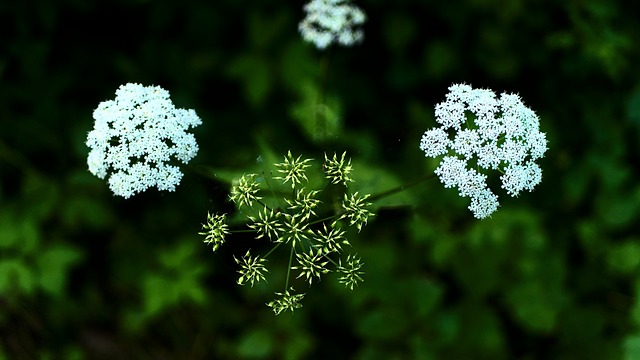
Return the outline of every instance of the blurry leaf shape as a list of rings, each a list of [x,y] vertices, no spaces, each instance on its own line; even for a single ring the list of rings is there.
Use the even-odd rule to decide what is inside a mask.
[[[241,358],[265,358],[272,355],[274,346],[274,341],[272,332],[267,329],[259,328],[246,332],[239,341],[237,352]]]
[[[634,280],[634,292],[633,303],[630,310],[630,317],[632,321],[636,326],[640,326],[640,277],[636,277]]]
[[[292,118],[306,135],[308,139],[316,143],[321,143],[332,140],[341,135],[342,125],[342,105],[339,99],[333,96],[325,95],[323,103],[318,103],[320,100],[320,90],[311,80],[300,80],[299,93],[300,97],[298,101],[290,107],[290,114]]]
[[[575,224],[577,234],[583,251],[584,251],[588,258],[594,259],[600,257],[602,253],[606,251],[606,246],[607,242],[600,225],[591,219],[586,219]]]
[[[567,200],[572,203],[584,200],[584,196],[593,177],[588,175],[589,171],[583,162],[574,166],[565,173],[563,177],[564,186],[563,187],[563,193]]]
[[[485,306],[474,302],[469,302],[458,305],[458,310],[460,325],[460,332],[456,341],[461,349],[460,355],[451,358],[475,358],[495,359],[502,358],[501,353],[503,351],[504,341],[503,333],[501,327],[500,322],[493,311]]]
[[[398,189],[405,184],[392,172],[383,167],[367,162],[354,159],[352,163],[353,167],[353,178],[355,182],[349,185],[351,191],[357,191],[362,194],[370,194],[373,199],[368,201],[372,203],[371,209],[375,214],[375,210],[382,207],[391,207],[413,205],[420,201],[416,197],[412,195],[410,189],[396,192],[392,194],[382,196],[376,200],[376,196],[384,194],[392,190]]]
[[[610,2],[586,1],[571,4],[568,8],[569,17],[573,25],[572,34],[581,47],[586,56],[600,62],[611,77],[617,77],[628,65],[628,53],[634,43],[624,30],[620,30],[617,22],[618,4]]]
[[[29,267],[21,259],[2,259],[0,262],[0,294],[7,295],[30,294],[35,290],[36,282],[35,276]]]
[[[411,305],[411,308],[415,310],[417,316],[425,317],[433,311],[439,303],[444,292],[441,286],[432,281],[425,279],[416,278],[410,280],[407,282],[410,287],[408,293]]]
[[[189,268],[189,258],[197,251],[196,247],[192,244],[188,242],[181,242],[175,246],[175,248],[161,252],[158,257],[159,262],[168,269],[176,270],[180,270],[185,268]]]
[[[635,360],[640,359],[640,334],[637,333],[632,335],[625,337],[623,344],[624,357],[622,358],[625,360]]]
[[[291,334],[292,338],[288,339],[286,343],[286,346],[283,351],[283,358],[288,360],[301,359],[309,358],[308,354],[313,347],[314,342],[312,340],[306,333],[299,331],[297,326],[294,334]]]
[[[640,193],[632,195],[623,193],[617,193],[613,194],[609,193],[600,193],[596,200],[596,210],[604,225],[607,225],[613,228],[620,228],[628,225],[635,221],[640,211]]]
[[[233,170],[213,167],[205,165],[197,165],[192,167],[195,171],[202,176],[222,182],[231,185],[234,179],[240,178],[246,171],[240,170]]]
[[[379,307],[375,308],[370,312],[364,315],[359,321],[357,325],[357,330],[363,337],[376,340],[383,340],[387,339],[400,338],[408,324],[408,319],[407,314],[403,313],[399,308],[395,306],[389,307]]]
[[[389,15],[383,18],[384,22],[383,27],[383,35],[388,46],[391,50],[396,52],[405,49],[410,42],[414,39],[417,32],[417,26],[414,17],[404,13],[390,13]]]
[[[442,269],[447,268],[456,257],[458,249],[462,246],[461,238],[442,234],[444,235],[434,239],[432,247],[430,253],[431,260],[435,266]]]
[[[145,316],[152,316],[185,300],[199,304],[206,300],[206,293],[204,289],[203,278],[206,268],[194,255],[199,244],[187,237],[181,240],[175,247],[161,251],[157,259],[163,266],[163,271],[156,273],[149,273],[144,278],[142,287]]]
[[[152,274],[145,277],[142,285],[144,301],[144,311],[147,316],[152,316],[161,311],[165,308],[173,305],[177,302],[179,295],[176,291],[173,282],[161,276]]]
[[[433,346],[432,342],[417,334],[412,336],[410,341],[412,352],[410,358],[416,360],[435,360],[439,358],[436,355],[436,351]]]
[[[607,262],[610,269],[620,273],[629,274],[635,271],[640,263],[640,239],[636,238],[632,238],[621,243],[613,244],[612,245],[607,255]]]
[[[23,202],[24,205],[28,206],[30,215],[37,219],[42,219],[52,215],[54,211],[58,210],[58,201],[60,197],[58,186],[55,182],[39,176],[30,175],[25,177],[23,188],[24,195]]]
[[[564,311],[558,324],[558,338],[561,348],[570,349],[573,359],[609,359],[613,356],[606,356],[610,348],[616,348],[618,344],[612,344],[606,346],[607,341],[603,335],[606,330],[607,314],[597,307],[586,307],[574,305],[570,311]],[[580,347],[575,345],[580,343]]]
[[[491,248],[486,247],[472,252],[466,251],[463,253],[457,253],[454,257],[453,261],[454,267],[453,271],[456,277],[465,290],[467,296],[471,298],[481,298],[498,289],[501,283],[502,265],[502,259],[505,255],[496,255]]]
[[[630,95],[627,105],[627,116],[631,122],[635,125],[640,129],[640,86]]]
[[[440,341],[446,344],[450,344],[455,343],[461,330],[461,326],[459,316],[448,310],[444,309],[438,313],[437,313],[433,322],[433,326],[435,330]]]
[[[97,230],[106,228],[112,219],[112,214],[102,201],[95,199],[83,194],[79,194],[75,196],[67,198],[61,210],[61,215],[66,226],[73,228],[86,226]]]
[[[268,63],[261,57],[249,55],[244,55],[232,60],[226,71],[227,75],[242,82],[247,100],[253,106],[258,106],[263,104],[268,95],[273,81]]]
[[[459,60],[452,48],[450,43],[441,41],[430,41],[425,46],[423,56],[424,71],[432,78],[440,79],[451,75],[458,67]]]
[[[288,30],[286,27],[289,23],[289,13],[283,11],[266,15],[259,11],[251,11],[248,16],[248,33],[253,49],[263,49],[273,47],[276,43],[277,37]]]
[[[37,266],[39,270],[39,284],[42,289],[52,295],[56,296],[60,296],[64,295],[64,291],[67,281],[69,268],[79,261],[82,257],[82,252],[75,248],[67,245],[60,244],[51,247],[39,252],[36,258]]]
[[[557,286],[552,286],[540,279],[523,282],[514,286],[505,293],[505,299],[510,309],[515,320],[524,328],[537,333],[545,334],[553,331],[556,325],[558,315],[566,302],[566,298],[564,294]]]
[[[4,209],[0,210],[0,248],[12,248],[18,250],[23,253],[28,253],[36,247],[40,239],[40,232],[36,220],[32,218],[19,213],[7,205]]]
[[[319,72],[318,61],[311,50],[312,48],[308,46],[302,41],[296,39],[287,45],[282,52],[280,60],[280,74],[282,74],[282,80],[292,91],[296,92],[300,91],[301,84],[308,84],[309,82],[300,80],[310,76],[316,78]]]

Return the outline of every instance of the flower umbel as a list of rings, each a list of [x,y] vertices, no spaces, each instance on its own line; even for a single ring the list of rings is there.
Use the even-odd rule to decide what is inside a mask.
[[[259,257],[259,256],[252,257],[249,250],[243,257],[239,259],[234,256],[235,262],[241,266],[241,269],[237,271],[241,275],[237,281],[238,285],[243,285],[250,281],[252,288],[255,282],[259,282],[266,279],[264,273],[269,271],[265,268],[264,264],[267,260]]]
[[[296,254],[297,260],[299,265],[291,268],[295,270],[300,270],[299,278],[304,276],[311,286],[314,277],[321,278],[321,274],[325,274],[330,271],[325,267],[328,263],[328,261],[324,260],[323,255],[321,251],[315,251],[312,249],[308,252],[300,253]]]
[[[324,164],[326,177],[334,184],[339,184],[341,183],[346,186],[348,182],[352,182],[354,181],[350,176],[351,170],[352,172],[351,160],[345,161],[346,152],[344,152],[338,161],[337,156],[334,152],[333,158],[329,159],[325,153],[325,162]]]
[[[301,156],[298,156],[295,160],[290,152],[290,150],[285,158],[284,162],[276,164],[275,165],[280,173],[284,174],[284,177],[276,177],[275,179],[283,180],[284,183],[291,182],[291,187],[295,188],[296,183],[301,183],[301,179],[308,180],[308,179],[304,171],[311,165],[307,164],[312,160],[308,159],[301,160]]]
[[[259,190],[259,185],[256,180],[257,174],[244,174],[232,188],[230,197],[233,202],[236,203],[239,208],[245,205],[251,207],[254,201],[262,199],[256,195]]]
[[[278,219],[280,217],[280,213],[276,212],[273,210],[268,210],[267,207],[263,207],[263,211],[258,214],[258,218],[250,216],[247,217],[254,223],[247,225],[252,229],[257,231],[258,235],[255,239],[259,239],[265,236],[269,238],[269,240],[273,241],[278,238],[280,233],[284,230],[281,223]]]
[[[285,214],[285,219],[283,228],[283,232],[281,236],[277,241],[278,242],[290,243],[294,246],[303,240],[307,240],[310,233],[310,231],[303,215],[298,215]]]
[[[344,46],[350,46],[363,40],[364,36],[363,31],[358,27],[366,21],[365,13],[359,8],[351,3],[347,0],[312,0],[303,7],[307,15],[300,23],[298,28],[304,40],[312,43],[319,49],[324,49],[334,42]]]
[[[360,259],[354,255],[348,255],[347,259],[344,266],[340,260],[338,270],[342,275],[338,281],[343,284],[351,290],[361,282],[363,281],[362,276],[365,272],[361,271],[362,263]]]
[[[342,245],[350,245],[348,241],[345,237],[345,231],[334,227],[333,226],[328,230],[326,224],[323,224],[323,230],[316,231],[316,238],[320,241],[315,245],[322,253],[327,254],[334,252],[342,252]]]
[[[183,175],[179,168],[170,162],[178,160],[183,163],[187,163],[198,153],[198,146],[194,136],[186,131],[202,123],[194,110],[177,109],[169,98],[169,92],[158,86],[145,86],[133,83],[129,83],[118,88],[115,99],[101,102],[93,113],[95,121],[93,130],[88,133],[86,144],[91,149],[87,160],[89,171],[101,179],[108,178],[109,187],[115,195],[127,198],[154,186],[161,190],[174,191]]]
[[[202,225],[203,231],[198,234],[206,236],[204,242],[213,245],[213,251],[216,251],[225,241],[225,237],[228,233],[229,235],[228,226],[226,223],[226,215],[224,214],[220,215],[216,214],[207,214],[207,223]]]
[[[305,293],[297,294],[292,295],[289,291],[293,292],[294,291],[293,287],[283,293],[277,293],[275,294],[282,297],[267,303],[267,306],[271,307],[276,315],[278,315],[284,311],[289,310],[293,312],[296,308],[300,308],[303,306],[299,303],[304,297]]]
[[[362,228],[367,223],[369,216],[375,215],[366,208],[372,204],[365,201],[370,195],[359,196],[358,192],[356,192],[350,196],[345,193],[342,205],[344,212],[340,219],[348,219],[351,225],[355,225],[360,232]]]
[[[230,197],[240,211],[234,217],[245,217],[247,228],[236,232],[254,232],[256,240],[265,239],[272,243],[265,255],[256,256],[247,251],[244,256],[233,259],[240,266],[238,284],[254,284],[267,279],[267,258],[278,249],[284,247],[289,254],[283,293],[276,293],[279,298],[266,304],[277,314],[301,307],[300,303],[305,294],[294,294],[289,282],[305,282],[310,286],[323,275],[332,272],[341,273],[340,282],[352,288],[362,279],[359,260],[348,256],[345,263],[340,260],[344,245],[350,245],[345,235],[350,226],[360,231],[372,214],[367,208],[371,204],[366,201],[369,195],[351,194],[347,186],[329,186],[335,184],[351,182],[351,161],[344,152],[339,159],[335,153],[332,159],[325,154],[325,163],[322,168],[311,165],[312,160],[301,156],[293,157],[290,150],[283,162],[275,164],[279,171],[274,178],[271,171],[262,171],[260,177],[254,173],[244,175],[234,182]],[[207,224],[202,227],[207,231],[200,233],[207,236],[205,242],[214,244],[214,250],[223,244],[228,231],[225,216],[209,215]],[[303,180],[309,182],[307,187],[299,186]],[[297,271],[297,278],[291,275]],[[323,192],[330,188],[328,194]]]
[[[313,209],[319,205],[320,201],[314,197],[320,192],[318,191],[311,191],[305,194],[304,189],[296,191],[296,196],[294,200],[285,199],[291,210],[298,210],[301,212],[303,220],[308,220],[312,215],[316,215]]]
[[[487,187],[487,174],[481,170],[498,170],[501,174],[502,187],[512,196],[518,196],[522,190],[532,191],[542,178],[541,169],[535,161],[543,157],[547,149],[546,135],[539,130],[539,119],[533,111],[524,105],[518,95],[504,93],[498,98],[493,91],[485,89],[476,89],[464,84],[455,84],[450,87],[445,101],[436,105],[435,109],[436,121],[442,126],[426,131],[420,140],[420,149],[424,151],[426,157],[436,157],[444,155],[439,166],[435,171],[445,187],[457,187],[461,196],[471,198],[469,208],[475,217],[481,219],[490,216],[499,206],[498,197]],[[468,118],[467,113],[475,115]]]

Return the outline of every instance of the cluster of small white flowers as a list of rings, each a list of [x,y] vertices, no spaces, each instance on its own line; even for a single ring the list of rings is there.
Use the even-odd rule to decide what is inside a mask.
[[[445,101],[436,105],[435,109],[436,121],[442,126],[426,131],[421,139],[420,147],[428,158],[445,155],[435,172],[445,187],[457,187],[461,196],[471,198],[470,209],[476,217],[481,219],[491,215],[499,207],[498,197],[486,186],[487,175],[467,166],[470,160],[475,160],[474,168],[490,170],[498,170],[503,174],[500,178],[504,189],[512,196],[517,196],[523,190],[531,191],[542,179],[541,169],[535,161],[543,156],[547,149],[546,134],[539,131],[539,119],[533,111],[524,105],[518,95],[503,93],[498,99],[493,91],[485,89],[475,89],[465,84],[455,84],[450,87]],[[470,112],[476,116],[470,117],[466,116]]]
[[[303,7],[307,15],[300,23],[298,28],[304,40],[313,43],[319,49],[324,49],[332,43],[336,42],[344,46],[349,46],[362,41],[364,35],[362,30],[356,27],[364,24],[366,17],[363,11],[355,5],[349,4],[349,0],[312,0]]]
[[[198,147],[195,137],[185,131],[202,123],[194,110],[177,109],[170,100],[168,91],[158,86],[146,86],[130,83],[119,87],[115,99],[101,102],[93,114],[95,120],[94,129],[88,133],[86,144],[91,149],[87,161],[90,172],[102,179],[108,176],[109,188],[117,195],[127,198],[154,186],[161,190],[174,191],[183,174],[178,167],[167,163],[173,158],[187,163],[198,153]]]

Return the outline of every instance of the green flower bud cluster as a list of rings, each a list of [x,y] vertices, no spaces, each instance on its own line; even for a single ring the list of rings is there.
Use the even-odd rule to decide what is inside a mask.
[[[276,292],[277,299],[266,304],[277,314],[299,308],[306,293],[296,293],[291,282],[305,282],[310,286],[332,272],[338,274],[338,281],[351,290],[363,280],[362,261],[354,253],[341,258],[344,249],[350,244],[346,237],[351,228],[360,232],[372,214],[368,209],[371,204],[366,199],[370,196],[348,191],[353,182],[351,160],[346,158],[346,153],[329,157],[325,154],[321,173],[312,166],[313,160],[301,156],[295,157],[289,151],[282,162],[274,164],[273,175],[251,173],[243,175],[233,182],[229,199],[236,204],[240,217],[245,217],[247,229],[241,229],[236,232],[254,232],[257,240],[266,240],[273,245],[265,255],[253,255],[249,249],[242,257],[234,258],[239,267],[237,283],[254,285],[267,280],[267,258],[279,247],[287,247],[289,255],[285,283],[283,292]],[[209,215],[200,235],[206,236],[204,242],[212,245],[214,252],[222,245],[229,233],[226,215]]]

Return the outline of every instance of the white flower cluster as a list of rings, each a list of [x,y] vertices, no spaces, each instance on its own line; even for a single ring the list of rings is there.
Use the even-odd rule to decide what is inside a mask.
[[[304,6],[304,10],[307,14],[305,18],[300,22],[298,28],[304,40],[313,43],[319,49],[324,49],[332,43],[336,42],[345,46],[349,46],[362,41],[364,35],[361,29],[355,27],[364,24],[366,17],[363,11],[355,5],[349,4],[348,0],[312,0]]]
[[[194,110],[176,109],[170,99],[168,91],[158,86],[146,86],[130,83],[119,87],[115,100],[102,101],[93,114],[95,121],[94,129],[88,133],[86,144],[91,150],[88,156],[88,168],[91,173],[102,179],[107,176],[110,189],[117,195],[127,198],[154,186],[161,190],[174,191],[183,174],[178,167],[167,163],[174,158],[187,164],[198,152],[198,146],[193,135],[185,132],[188,128],[200,125],[201,121]]]
[[[487,175],[478,171],[480,169],[501,171],[502,186],[510,196],[517,196],[523,190],[531,191],[541,181],[542,172],[535,160],[542,158],[547,149],[546,134],[539,131],[539,119],[533,111],[524,105],[518,95],[503,93],[498,99],[493,91],[486,89],[476,89],[464,84],[455,84],[450,87],[445,101],[436,105],[435,110],[436,121],[442,126],[426,131],[422,137],[420,147],[428,158],[445,155],[435,172],[446,188],[457,187],[461,197],[471,197],[470,209],[476,218],[482,219],[492,214],[499,207],[498,197],[486,186]],[[469,161],[473,161],[472,167],[467,166]],[[476,116],[468,117],[469,112]]]

